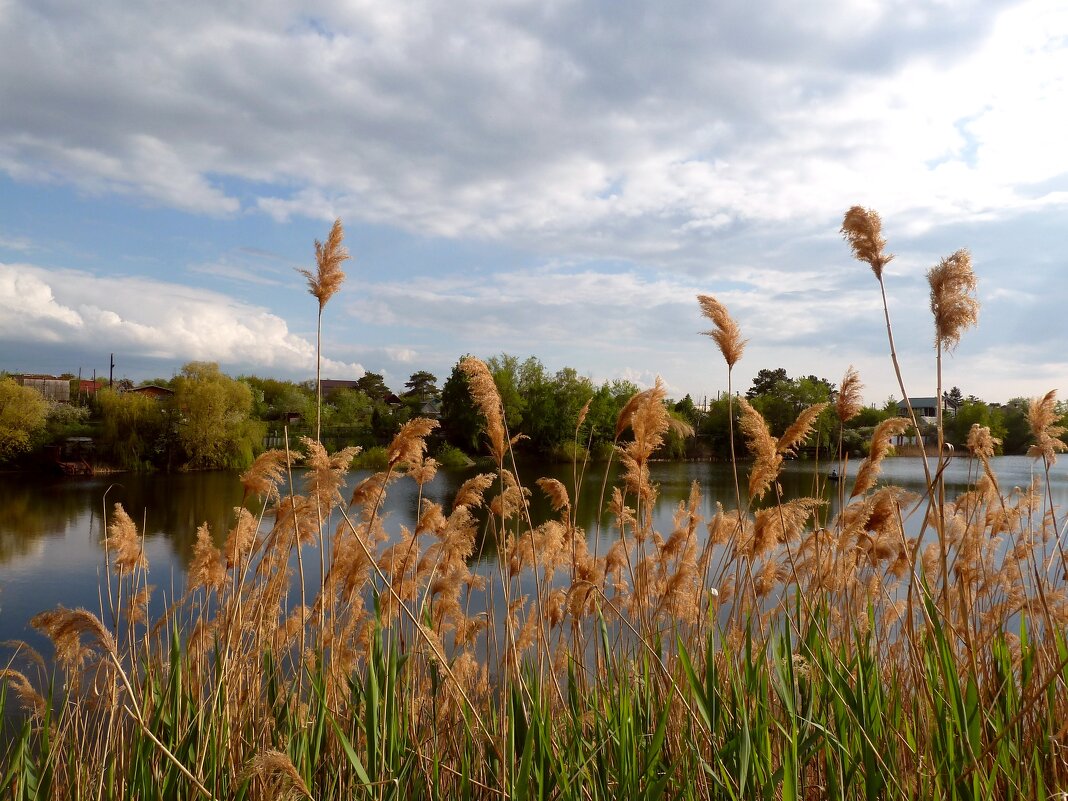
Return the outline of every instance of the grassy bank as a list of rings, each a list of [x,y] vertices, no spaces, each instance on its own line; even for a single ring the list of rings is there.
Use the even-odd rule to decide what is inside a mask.
[[[10,644],[0,701],[14,722],[0,765],[0,791],[14,799],[514,798],[519,799],[745,798],[1045,798],[1068,789],[1068,598],[1060,512],[1051,508],[1047,483],[1005,492],[990,467],[993,442],[978,426],[969,440],[978,480],[960,497],[946,498],[938,455],[925,461],[926,491],[916,496],[877,481],[892,438],[916,425],[903,417],[881,423],[834,520],[821,527],[820,498],[780,499],[777,478],[784,458],[804,443],[823,405],[806,410],[779,439],[744,399],[734,411],[753,458],[747,475],[737,475],[734,502],[707,507],[696,484],[668,532],[653,528],[658,489],[649,481],[648,462],[674,425],[660,384],[635,395],[619,415],[613,459],[623,468],[620,485],[604,487],[597,533],[575,525],[574,488],[551,478],[521,486],[500,399],[487,366],[471,357],[461,363],[482,416],[493,469],[467,480],[448,507],[421,498],[418,517],[387,533],[380,509],[395,481],[428,482],[438,466],[425,452],[434,421],[410,420],[381,456],[379,472],[350,488],[345,480],[354,452],[327,453],[314,438],[262,455],[242,478],[247,494],[262,499],[260,518],[240,508],[229,532],[200,531],[185,593],[158,619],[145,619],[151,583],[138,528],[120,506],[109,513],[102,611],[55,609],[32,621],[56,646],[48,661],[24,644]],[[957,260],[957,282],[931,282],[939,350],[969,324],[967,273]],[[729,374],[746,344],[725,307],[706,295],[699,298]],[[882,239],[873,213],[846,218],[847,239],[883,285]],[[1048,471],[1060,449],[1052,393],[1030,407],[1036,455]],[[849,369],[834,408],[843,425],[859,408],[859,377]],[[535,491],[549,497],[555,516],[532,521],[527,500]],[[496,543],[495,567],[487,576],[471,568],[485,541]],[[299,493],[281,491],[297,458],[309,468]],[[938,318],[955,301],[958,318]]]

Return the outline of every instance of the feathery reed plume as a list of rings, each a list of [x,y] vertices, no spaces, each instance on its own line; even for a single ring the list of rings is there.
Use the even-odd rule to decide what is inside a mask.
[[[340,219],[336,219],[325,244],[316,239],[315,246],[317,267],[315,273],[304,269],[298,270],[307,280],[310,294],[318,299],[318,308],[316,359],[316,379],[317,399],[316,440],[320,439],[322,395],[321,390],[321,343],[322,313],[327,302],[339,289],[346,276],[341,268],[342,263],[349,258],[349,253],[342,243],[344,234]]]
[[[462,506],[477,508],[483,504],[485,491],[491,486],[495,479],[494,474],[487,473],[477,475],[465,481],[458,490],[453,503],[454,510]]]
[[[36,718],[42,719],[47,708],[47,702],[41,695],[34,690],[27,677],[19,671],[11,668],[2,668],[0,672],[0,681],[6,682],[12,689],[24,708]]]
[[[147,560],[144,554],[141,540],[134,523],[120,503],[114,505],[112,522],[107,526],[107,549],[115,554],[114,566],[119,575],[126,575],[139,568],[143,569],[147,567]]]
[[[226,567],[230,569],[244,564],[253,550],[257,542],[257,520],[245,507],[235,507],[235,522],[228,534],[223,547],[223,554],[226,559]]]
[[[409,465],[416,466],[421,464],[427,448],[425,439],[432,431],[438,427],[438,422],[427,418],[416,418],[405,423],[394,437],[387,450],[388,463],[391,467],[399,465]]]
[[[280,801],[293,801],[298,798],[313,798],[309,790],[287,754],[276,749],[267,749],[258,753],[250,759],[245,772],[245,778],[256,777],[267,787],[267,797]]]
[[[881,233],[881,219],[876,211],[853,205],[844,216],[841,232],[851,248],[855,259],[869,263],[877,279],[881,281],[884,266],[892,260],[893,255],[884,253],[886,242]]]
[[[304,461],[309,470],[305,480],[306,491],[309,497],[314,499],[324,511],[332,509],[337,503],[340,497],[339,492],[354,457],[361,449],[357,446],[349,446],[331,455],[321,443],[308,437],[300,437],[306,449]]]
[[[84,609],[68,609],[60,605],[56,609],[40,613],[31,619],[31,625],[46,635],[52,642],[56,652],[57,661],[71,669],[76,668],[83,662],[90,652],[82,648],[80,639],[83,634],[92,634],[109,653],[113,654],[117,651],[114,638],[96,616]]]
[[[982,460],[992,458],[995,454],[996,447],[1001,444],[1001,440],[991,436],[990,428],[974,423],[971,427],[967,439],[968,450],[977,458]]]
[[[647,400],[650,395],[658,388],[654,387],[649,389],[637,392],[628,399],[619,413],[615,431],[615,438],[617,439],[632,425],[632,417],[636,408]]]
[[[193,555],[188,574],[188,582],[190,590],[202,587],[218,591],[222,587],[226,574],[221,552],[215,546],[207,523],[205,522],[197,530]]]
[[[711,337],[717,344],[729,368],[733,367],[742,356],[746,341],[741,338],[740,330],[737,324],[729,314],[725,306],[713,297],[709,295],[699,294],[697,298],[702,310],[702,314],[713,322],[714,329],[703,333]]]
[[[565,511],[565,516],[570,507],[570,499],[566,488],[558,479],[544,477],[536,480],[536,484],[540,487],[550,501],[551,506],[554,511],[558,512]]]
[[[587,416],[593,400],[594,398],[592,397],[586,401],[579,413],[575,427],[576,431],[581,428]]]
[[[977,323],[979,303],[973,296],[977,285],[977,280],[972,270],[970,253],[965,249],[961,249],[943,259],[927,273],[930,290],[930,303],[935,322],[936,343],[948,352],[958,345],[963,330]]]
[[[258,456],[250,467],[240,475],[240,480],[244,489],[246,496],[254,495],[268,501],[279,499],[279,487],[285,480],[286,454],[284,450],[275,449],[266,451]]]
[[[850,498],[865,493],[874,485],[881,470],[881,462],[889,451],[892,437],[903,433],[913,424],[906,418],[890,418],[879,423],[873,434],[868,457],[860,465]]]
[[[843,378],[835,404],[835,411],[840,421],[844,423],[856,416],[862,408],[861,395],[862,384],[858,373],[851,364]]]
[[[778,448],[778,442],[771,434],[767,424],[763,417],[745,398],[738,397],[741,412],[739,425],[747,440],[748,446],[754,457],[754,463],[750,473],[749,488],[750,496],[757,500],[761,499],[778,476],[783,458]]]
[[[460,361],[460,367],[467,378],[471,395],[486,421],[486,431],[490,441],[491,450],[498,464],[502,465],[507,447],[503,407],[496,385],[490,372],[484,362],[472,356],[468,356]]]
[[[776,445],[776,450],[784,455],[793,451],[805,441],[812,431],[818,417],[829,404],[825,403],[817,403],[803,410],[779,439]]]
[[[1032,399],[1029,406],[1028,417],[1032,433],[1037,442],[1028,449],[1028,455],[1034,458],[1043,457],[1047,464],[1052,466],[1056,461],[1056,452],[1068,450],[1068,446],[1059,437],[1066,431],[1065,427],[1055,424],[1058,419],[1056,400],[1056,390],[1051,390],[1041,399]]]
[[[331,297],[337,292],[344,281],[345,275],[341,267],[342,263],[350,258],[349,252],[343,245],[344,232],[340,218],[336,219],[325,243],[315,240],[316,262],[316,269],[314,273],[305,269],[298,270],[307,280],[309,293],[317,298],[320,308],[324,307]]]
[[[738,550],[753,558],[759,558],[767,554],[778,545],[798,536],[815,509],[825,502],[817,498],[803,497],[770,508],[758,510],[755,514],[752,535]]]

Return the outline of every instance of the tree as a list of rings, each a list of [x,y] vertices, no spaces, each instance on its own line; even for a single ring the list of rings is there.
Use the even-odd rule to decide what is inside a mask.
[[[497,389],[500,396],[507,426],[514,431],[519,431],[524,420],[525,402],[519,391],[520,373],[521,366],[518,358],[502,352],[500,355],[492,357],[486,361],[487,368],[493,377]]]
[[[697,408],[690,395],[686,394],[683,399],[678,402],[674,405],[674,411],[678,413],[683,420],[696,429],[699,421],[699,413]]]
[[[963,400],[961,405],[952,416],[948,416],[944,422],[946,440],[958,448],[964,447],[973,424],[987,427],[994,438],[1004,441],[1006,431],[1003,412],[982,401]]]
[[[964,402],[964,398],[962,392],[959,387],[954,386],[949,390],[944,392],[943,395],[944,399],[952,410],[958,410]]]
[[[443,434],[449,443],[469,453],[478,451],[480,434],[484,425],[484,419],[475,406],[471,397],[467,378],[460,366],[461,359],[454,366],[442,389],[441,425]]]
[[[385,383],[382,375],[374,372],[366,372],[356,381],[356,388],[364,393],[373,401],[377,401],[384,402],[385,398],[391,393]]]
[[[0,463],[30,449],[32,436],[45,427],[50,405],[38,391],[30,387],[23,387],[10,377],[2,377],[0,381]]]
[[[100,420],[100,438],[98,444],[101,455],[127,469],[141,469],[158,457],[161,451],[165,450],[166,428],[166,414],[159,401],[139,393],[121,393],[105,387],[96,394],[95,400]]]
[[[790,381],[786,370],[782,368],[771,370],[765,368],[758,371],[757,375],[753,379],[752,385],[746,393],[746,398],[750,400],[758,396],[772,394],[776,392],[776,387],[780,384]]]
[[[417,371],[411,375],[409,379],[404,385],[409,389],[406,395],[416,398],[421,403],[436,399],[440,396],[440,390],[436,387],[437,377],[428,371]]]
[[[188,458],[188,466],[198,468],[242,467],[251,463],[254,451],[259,449],[264,426],[250,421],[249,415],[252,405],[252,394],[248,385],[222,374],[217,363],[191,362],[184,366],[174,383],[173,403],[180,415],[178,426],[178,438]]]

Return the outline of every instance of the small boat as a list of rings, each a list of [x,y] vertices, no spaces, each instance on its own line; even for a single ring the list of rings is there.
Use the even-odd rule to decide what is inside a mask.
[[[827,479],[829,482],[836,483],[840,481],[842,477],[838,473],[836,470],[832,470],[827,476]]]

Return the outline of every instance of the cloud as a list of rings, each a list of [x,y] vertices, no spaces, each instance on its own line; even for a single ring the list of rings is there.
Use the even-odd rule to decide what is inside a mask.
[[[209,360],[236,367],[264,369],[276,373],[308,375],[315,371],[315,344],[291,333],[283,319],[265,310],[217,293],[140,277],[100,277],[77,271],[44,269],[33,265],[0,263],[0,340],[32,344],[44,342],[71,348],[95,347],[102,352],[124,352],[127,356],[169,361],[176,364],[191,360]],[[361,365],[324,359],[324,367],[338,377],[357,376],[363,373]]]
[[[813,7],[772,0],[755,13],[751,7],[691,2],[669,8],[628,0],[613,3],[611,13],[593,0],[563,4],[526,0],[488,6],[473,2],[319,3],[313,16],[296,1],[266,4],[190,2],[161,8],[104,0],[77,9],[13,2],[0,17],[0,108],[0,168],[17,179],[69,182],[91,192],[119,192],[187,211],[224,216],[252,209],[278,218],[343,216],[441,236],[504,239],[544,253],[572,252],[687,267],[707,266],[708,239],[743,235],[752,224],[780,226],[780,234],[822,228],[855,201],[873,204],[916,230],[971,215],[1065,206],[1066,193],[1039,188],[1068,169],[1068,154],[1058,141],[1068,103],[1066,34],[1068,14],[1056,0],[1031,0],[1013,5],[966,0],[901,7],[854,0]]]

